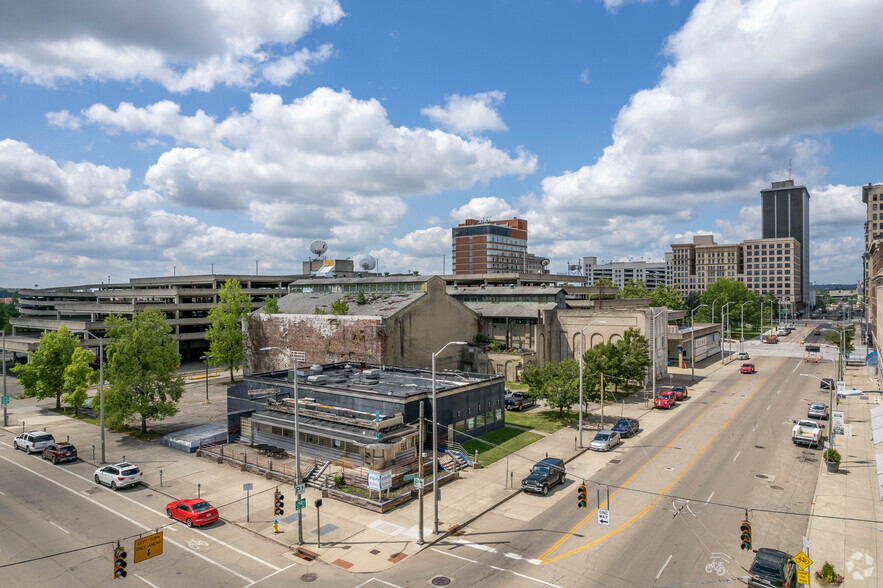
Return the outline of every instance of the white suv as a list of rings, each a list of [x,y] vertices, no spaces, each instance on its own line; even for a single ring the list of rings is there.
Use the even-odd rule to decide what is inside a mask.
[[[33,431],[24,433],[14,438],[13,445],[15,449],[21,449],[29,454],[33,452],[40,452],[51,444],[55,442],[54,438],[51,434],[44,431]]]
[[[122,488],[139,484],[143,482],[143,474],[136,465],[126,462],[101,467],[94,472],[94,479],[96,483],[106,485],[115,490]]]

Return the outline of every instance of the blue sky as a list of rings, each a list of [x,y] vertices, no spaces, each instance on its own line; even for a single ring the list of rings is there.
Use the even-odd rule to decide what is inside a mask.
[[[251,273],[259,259],[261,274],[298,273],[314,238],[328,241],[330,257],[376,256],[383,271],[442,272],[443,255],[450,269],[450,228],[467,218],[520,216],[529,220],[530,250],[550,258],[555,273],[581,257],[661,259],[670,245],[710,231],[720,243],[759,237],[759,190],[789,176],[810,188],[812,282],[851,282],[860,278],[864,215],[859,186],[880,180],[883,138],[883,38],[876,29],[883,0],[706,0],[687,2],[609,0],[512,2],[355,2],[328,0],[260,2],[159,2],[125,7],[109,0],[86,4],[1,0],[5,17],[0,23],[0,229],[6,251],[0,264],[0,285],[18,287],[125,281],[131,277],[207,273]]]

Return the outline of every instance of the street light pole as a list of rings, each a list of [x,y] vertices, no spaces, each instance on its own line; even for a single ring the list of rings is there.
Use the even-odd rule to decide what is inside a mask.
[[[721,339],[720,343],[721,351],[721,355],[722,357],[721,362],[723,365],[725,359],[724,354],[723,344],[724,332],[724,320],[725,312],[728,306],[734,302],[728,302],[722,305],[722,309],[721,320],[722,320],[721,327]]]
[[[579,447],[583,448],[583,439],[582,435],[583,429],[583,366],[584,362],[583,357],[584,352],[583,335],[584,331],[591,326],[607,322],[602,320],[603,321],[594,321],[583,327],[579,332],[580,344],[579,369],[579,414],[578,427]]]
[[[695,346],[695,327],[694,316],[695,310],[703,306],[707,307],[707,304],[701,304],[691,310],[691,381],[695,381],[695,361],[696,357]],[[713,313],[712,315],[712,321],[713,319]]]
[[[668,313],[668,308],[665,308],[659,312],[652,315],[651,323],[652,329],[652,341],[651,352],[653,356],[652,361],[652,395],[654,402],[656,398],[656,340],[657,336],[656,329],[656,321],[657,317],[664,313]]]
[[[214,356],[207,354],[200,357],[205,363],[205,400],[204,404],[210,404],[209,395],[208,372],[208,360]]]
[[[105,456],[105,414],[104,391],[103,362],[104,353],[103,352],[103,337],[97,337],[85,329],[83,332],[85,336],[90,336],[99,340],[99,391],[100,413],[100,435],[101,457],[101,464],[106,463]]]
[[[2,337],[2,363],[3,391],[2,395],[5,399],[7,395],[6,380],[6,358],[5,335],[5,327],[0,333],[0,337]],[[3,427],[8,426],[7,408],[7,404],[3,403]]]
[[[744,351],[743,347],[744,341],[744,308],[745,304],[751,303],[753,301],[746,301],[741,304],[740,335],[740,344],[739,349],[740,353]]]
[[[433,531],[437,536],[439,533],[438,501],[439,497],[438,484],[438,422],[436,392],[436,357],[446,349],[449,345],[466,345],[466,342],[458,341],[453,341],[446,344],[436,352],[432,353],[431,371],[432,377],[431,383],[432,401],[433,439],[433,493],[434,515]]]

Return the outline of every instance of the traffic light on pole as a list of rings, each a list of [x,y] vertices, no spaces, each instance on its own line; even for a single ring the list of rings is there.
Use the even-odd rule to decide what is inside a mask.
[[[274,515],[279,516],[284,515],[284,497],[282,493],[277,489],[274,494]]]
[[[581,484],[578,488],[578,508],[587,508],[587,490],[585,484]]]
[[[751,534],[751,524],[747,521],[742,521],[740,528],[741,536],[740,534],[741,545],[741,549],[749,551],[752,549]]]
[[[124,579],[127,575],[125,568],[128,566],[126,561],[127,553],[118,543],[114,551],[114,578]]]

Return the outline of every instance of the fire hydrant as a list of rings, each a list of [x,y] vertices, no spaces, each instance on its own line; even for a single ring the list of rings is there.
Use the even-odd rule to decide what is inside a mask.
[[[278,533],[278,522],[275,518],[273,523],[274,533]]]

